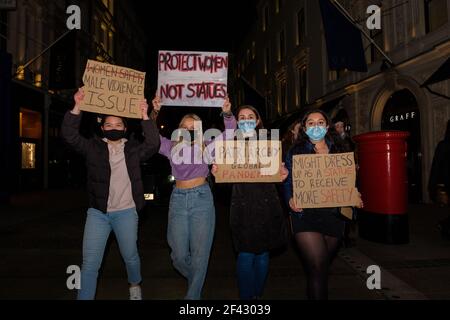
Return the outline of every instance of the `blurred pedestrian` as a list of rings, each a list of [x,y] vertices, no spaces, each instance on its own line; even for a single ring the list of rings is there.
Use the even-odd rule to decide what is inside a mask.
[[[298,138],[299,133],[301,129],[301,120],[296,120],[298,121],[293,122],[288,128],[287,132],[284,135],[282,139],[282,149],[283,157],[285,156],[291,147],[291,146],[295,144],[295,143]]]
[[[337,134],[341,140],[340,141],[343,145],[343,150],[346,152],[354,152],[355,150],[355,144],[351,137],[349,131],[348,133],[347,127],[345,122],[341,120],[336,120],[336,122],[334,122],[334,127]]]
[[[234,247],[237,254],[237,275],[240,300],[260,299],[262,296],[269,269],[270,251],[286,246],[286,227],[285,220],[275,183],[234,183],[232,189],[230,215],[230,225]],[[258,139],[258,130],[265,128],[259,113],[253,106],[242,106],[237,111],[238,127],[243,134],[243,138]],[[288,176],[283,164],[280,168],[281,179],[283,180]],[[217,174],[218,165],[213,165],[212,174]]]
[[[205,147],[214,147],[213,140],[205,141],[205,145],[199,142],[198,135],[203,132],[195,133],[195,122],[201,123],[201,119],[195,113],[184,116],[179,125],[179,129],[186,129],[191,138],[187,141],[173,141],[159,135],[161,143],[159,152],[170,160],[172,174],[176,180],[176,184],[171,196],[169,207],[167,237],[168,242],[171,249],[171,256],[174,267],[188,280],[188,287],[185,300],[200,300],[206,276],[215,227],[215,209],[213,197],[207,178],[210,172],[208,164],[203,156]],[[236,121],[231,111],[231,104],[227,97],[222,108],[222,114],[224,118],[225,129],[235,129]],[[152,102],[153,106],[152,117],[156,118],[161,109],[161,98],[156,96]],[[177,159],[182,152],[184,159]],[[188,154],[188,159],[184,158]]]
[[[448,198],[450,194],[450,120],[448,120],[444,139],[439,142],[435,150],[430,175],[428,187],[431,199],[442,206],[449,206]],[[450,214],[447,218],[439,222],[439,227],[443,236],[450,239]]]
[[[302,128],[299,138],[286,157],[286,167],[289,173],[288,177],[285,183],[285,199],[291,209],[291,217],[293,230],[307,277],[307,298],[313,300],[322,300],[328,298],[328,274],[330,265],[338,250],[340,241],[344,234],[345,222],[339,212],[339,208],[317,208],[307,209],[297,208],[294,202],[293,193],[292,160],[294,155],[307,154],[326,154],[341,153],[346,151],[340,144],[335,142],[335,138],[330,132],[331,122],[326,114],[320,110],[314,110],[306,113],[302,120]]]
[[[334,122],[334,128],[338,137],[337,141],[338,141],[342,148],[343,152],[355,152],[355,144],[350,135],[347,129],[347,124],[343,120],[339,120],[335,119]],[[343,241],[343,245],[348,248],[354,246],[356,241],[351,235],[352,231],[356,231],[356,221],[348,220],[345,225]]]
[[[142,300],[140,260],[137,245],[138,223],[138,213],[144,206],[144,195],[140,167],[140,162],[149,158],[157,152],[159,147],[159,141],[157,137],[157,128],[155,122],[150,120],[147,113],[148,107],[146,101],[140,101],[140,109],[142,120],[141,124],[145,138],[144,142],[129,141],[125,138],[127,127],[125,119],[114,116],[103,116],[101,127],[104,138],[97,137],[89,139],[84,138],[79,132],[81,120],[81,113],[80,108],[85,96],[83,89],[79,89],[74,97],[75,105],[71,111],[67,112],[62,123],[61,134],[64,141],[85,158],[88,173],[87,185],[89,204],[83,239],[83,262],[81,272],[81,288],[78,292],[78,300],[91,300],[95,298],[97,284],[98,272],[101,266],[106,244],[111,231],[115,233],[121,255],[125,262],[128,276],[130,300]]]

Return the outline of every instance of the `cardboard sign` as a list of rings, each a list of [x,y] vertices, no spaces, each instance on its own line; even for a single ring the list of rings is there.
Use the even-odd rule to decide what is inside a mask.
[[[293,161],[292,176],[293,180],[295,205],[299,208],[317,208],[338,207],[355,206],[359,204],[358,190],[355,188],[356,178],[356,173],[354,157],[354,153],[344,153],[342,154],[327,154],[297,155],[293,157]]]
[[[270,183],[281,182],[280,170],[282,161],[281,154],[281,145],[280,141],[256,140],[252,141],[238,140],[215,141],[215,162],[218,167],[218,171],[215,177],[217,183]]]
[[[228,64],[228,53],[202,52],[164,51],[160,51],[158,58],[158,93],[161,98],[162,105],[179,106],[222,107],[227,94]]]
[[[145,73],[122,67],[103,63],[91,60],[88,60],[83,79],[85,96],[81,110],[91,112],[130,118],[142,118],[139,106],[140,101],[144,100]]]

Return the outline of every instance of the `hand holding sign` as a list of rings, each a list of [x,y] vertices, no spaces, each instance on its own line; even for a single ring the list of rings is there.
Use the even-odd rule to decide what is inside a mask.
[[[158,113],[161,109],[162,105],[161,103],[161,99],[157,94],[154,99],[152,101],[153,110]]]
[[[227,95],[223,105],[222,108],[223,113],[227,114],[231,114],[231,107],[232,105],[229,99],[229,96]]]
[[[295,204],[294,198],[291,198],[289,201],[289,205],[292,211],[299,213],[303,211],[303,209],[297,207]]]
[[[282,181],[286,180],[289,174],[289,172],[285,166],[285,163],[282,163],[282,166],[280,168],[280,176]]]
[[[81,112],[80,107],[82,104],[85,97],[85,94],[83,88],[79,88],[77,92],[75,93],[74,98],[75,103],[74,107],[71,112],[72,114],[79,115]]]
[[[143,100],[142,100],[139,106],[141,110],[142,119],[144,120],[148,120],[150,119],[148,115],[148,104],[146,99],[145,99]]]

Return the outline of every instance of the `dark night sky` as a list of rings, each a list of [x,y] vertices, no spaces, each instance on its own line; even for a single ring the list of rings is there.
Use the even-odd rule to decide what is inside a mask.
[[[256,0],[230,0],[220,1],[216,0],[164,1],[133,0],[140,14],[141,23],[147,32],[148,38],[152,49],[181,50],[226,51],[231,51],[233,41],[239,41],[241,37],[256,18]]]

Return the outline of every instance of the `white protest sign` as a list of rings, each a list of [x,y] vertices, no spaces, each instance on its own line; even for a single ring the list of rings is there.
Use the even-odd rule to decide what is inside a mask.
[[[162,105],[177,106],[221,107],[227,95],[228,65],[228,53],[204,52],[166,51],[160,51],[158,57],[158,93],[161,98]]]

